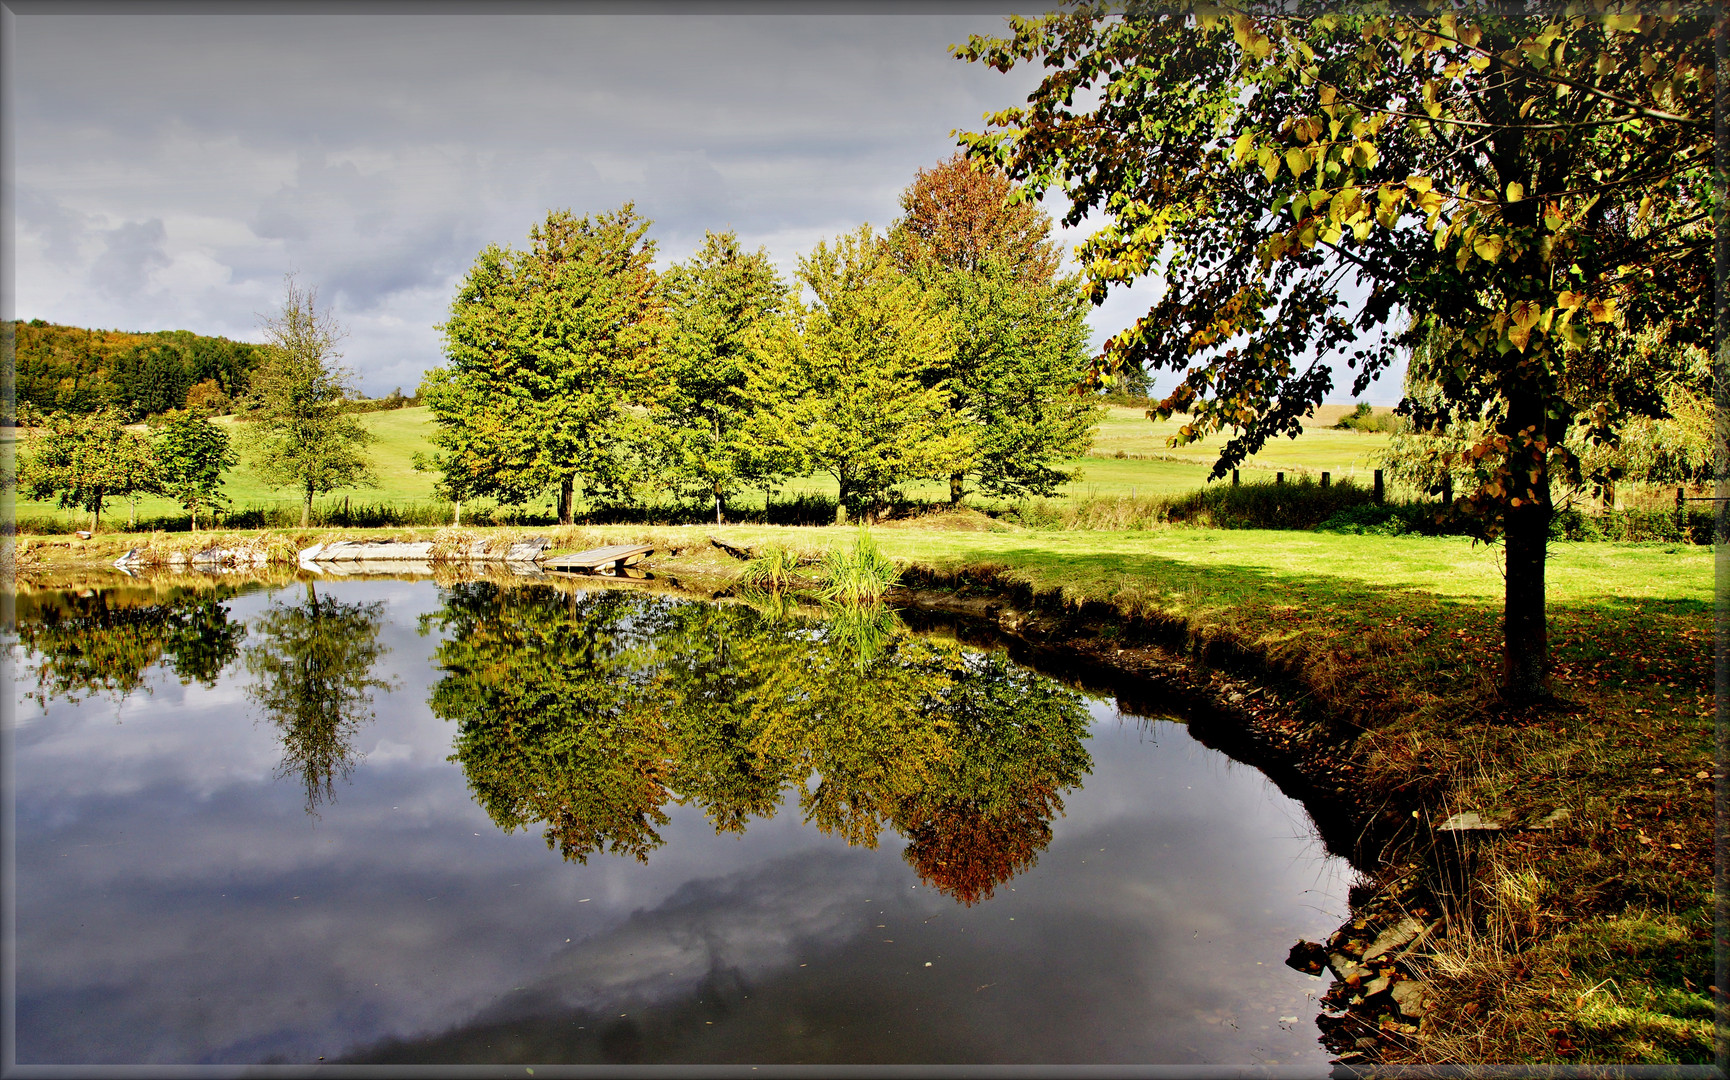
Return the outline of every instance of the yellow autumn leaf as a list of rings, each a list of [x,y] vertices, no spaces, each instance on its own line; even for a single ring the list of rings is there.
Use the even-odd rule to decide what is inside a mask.
[[[1635,4],[1624,4],[1605,12],[1605,27],[1609,30],[1619,32],[1630,32],[1639,30],[1641,19],[1640,12]]]
[[[1236,140],[1233,147],[1233,160],[1234,164],[1240,163],[1246,158],[1253,147],[1254,141],[1254,131],[1245,131]]]
[[[1286,151],[1285,160],[1294,178],[1301,178],[1305,171],[1307,171],[1311,163],[1309,154],[1301,149],[1293,148]]]
[[[1513,305],[1509,312],[1510,320],[1519,328],[1528,329],[1537,323],[1540,316],[1540,309],[1538,305],[1529,300],[1522,300]]]
[[[1525,352],[1531,333],[1531,327],[1514,325],[1507,328],[1506,337],[1518,350]]]
[[[1261,162],[1262,169],[1265,179],[1270,182],[1274,179],[1279,170],[1280,160],[1278,153],[1270,149],[1264,148],[1265,156]]]
[[[1591,316],[1593,322],[1606,323],[1613,321],[1616,314],[1616,305],[1613,298],[1595,298],[1587,303],[1587,309]]]
[[[1501,255],[1504,245],[1504,238],[1498,235],[1479,236],[1474,243],[1473,248],[1479,256],[1489,263],[1495,263]]]
[[[1524,189],[1523,185],[1517,182],[1510,182],[1506,188],[1506,198],[1508,203],[1519,203],[1524,197]]]

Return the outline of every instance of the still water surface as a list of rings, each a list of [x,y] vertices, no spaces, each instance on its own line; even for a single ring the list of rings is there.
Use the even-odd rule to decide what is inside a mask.
[[[129,588],[20,596],[11,751],[16,832],[16,1045],[19,1064],[351,1062],[1273,1063],[1326,1069],[1313,1020],[1322,983],[1280,963],[1294,940],[1322,937],[1345,916],[1349,868],[1324,852],[1304,811],[1255,770],[1199,745],[1175,719],[1133,717],[1007,659],[868,619],[822,620],[615,588],[367,579],[207,591]]]

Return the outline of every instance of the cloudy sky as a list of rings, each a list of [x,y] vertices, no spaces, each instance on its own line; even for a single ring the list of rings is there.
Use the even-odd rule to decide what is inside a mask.
[[[949,57],[948,44],[1002,29],[1009,7],[1000,4],[836,4],[342,5],[124,5],[14,0],[12,87],[15,175],[16,317],[136,331],[178,328],[259,341],[259,317],[280,299],[285,271],[316,287],[349,332],[344,355],[369,394],[412,389],[440,357],[436,331],[459,279],[485,243],[519,244],[550,207],[594,214],[632,199],[653,224],[661,265],[688,257],[708,230],[734,229],[748,247],[764,246],[786,274],[813,242],[867,223],[888,225],[913,174],[954,152],[954,129],[978,129],[983,113],[1022,102],[1038,72],[999,73]],[[1146,304],[1124,294],[1093,313],[1096,341],[1127,324]]]

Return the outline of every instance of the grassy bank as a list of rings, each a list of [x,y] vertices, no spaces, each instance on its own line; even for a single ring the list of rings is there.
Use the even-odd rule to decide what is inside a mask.
[[[1350,737],[1346,767],[1374,813],[1436,822],[1468,809],[1510,827],[1480,843],[1460,890],[1467,900],[1423,967],[1435,1005],[1418,1037],[1398,1052],[1423,1061],[1707,1062],[1712,1056],[1712,820],[1711,551],[1682,544],[1554,544],[1549,565],[1550,620],[1559,704],[1519,715],[1502,710],[1493,693],[1499,669],[1500,551],[1463,538],[1177,528],[1115,532],[1009,528],[976,515],[950,515],[875,529],[882,550],[896,560],[1005,587],[1023,586],[1074,606],[1090,600],[1176,631],[1193,657],[1229,659],[1286,687],[1302,711],[1327,718]],[[778,544],[810,555],[852,543],[854,530],[750,526],[665,528],[614,526],[545,530],[561,551],[605,542],[644,542],[659,546],[658,574],[723,577],[740,566],[708,547],[710,534],[742,548]],[[137,539],[101,535],[87,542],[61,537],[30,541],[35,558],[58,562],[111,560]],[[428,539],[436,528],[377,530],[372,535]],[[1559,828],[1517,829],[1561,810]],[[284,538],[305,547],[321,534],[288,529]]]

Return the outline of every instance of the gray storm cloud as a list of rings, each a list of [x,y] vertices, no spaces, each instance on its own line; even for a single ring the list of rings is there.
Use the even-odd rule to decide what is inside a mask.
[[[350,326],[348,356],[368,389],[381,392],[440,361],[435,331],[457,280],[486,242],[518,244],[548,208],[600,213],[632,199],[653,220],[664,261],[683,258],[709,229],[733,228],[789,270],[810,240],[864,220],[887,223],[912,173],[952,152],[951,129],[976,126],[983,111],[1017,101],[1019,81],[950,58],[948,44],[1004,25],[1000,8],[953,5],[934,15],[791,12],[727,14],[651,8],[604,12],[517,11],[491,16],[393,10],[389,15],[201,7],[199,14],[71,11],[26,2],[17,9],[18,316],[141,330],[176,328],[257,338],[257,312],[268,309],[289,269],[320,289]]]
[[[708,230],[736,229],[747,248],[764,246],[785,275],[812,244],[867,222],[887,226],[912,175],[955,151],[953,132],[980,129],[983,114],[1023,102],[1041,70],[995,71],[948,55],[968,34],[1003,32],[1008,8],[990,4],[715,9],[672,5],[608,9],[344,9],[210,5],[161,11],[20,1],[15,20],[16,316],[128,330],[186,329],[259,341],[258,315],[280,299],[282,274],[292,270],[332,301],[349,330],[348,358],[369,393],[413,384],[441,359],[436,331],[460,277],[485,243],[521,244],[531,225],[554,207],[595,214],[632,200],[654,224],[662,264],[687,257]],[[1144,312],[1147,288],[1117,293],[1091,317],[1096,344]]]

